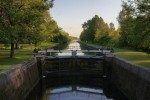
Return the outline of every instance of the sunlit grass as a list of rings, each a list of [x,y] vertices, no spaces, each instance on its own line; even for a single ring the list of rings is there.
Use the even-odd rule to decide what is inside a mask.
[[[3,69],[5,69],[11,66],[12,65],[20,62],[30,58],[32,57],[32,54],[33,50],[31,49],[25,49],[15,50],[15,58],[9,58],[10,50],[8,49],[4,50],[0,50],[0,70]]]
[[[143,52],[139,52],[131,51],[133,52],[129,51],[131,52],[125,51],[127,52],[123,51],[125,52],[117,52],[116,55],[123,58],[128,60],[136,64],[143,65],[141,66],[149,67],[150,69],[150,56],[147,56],[149,55]]]
[[[33,57],[33,52],[34,48],[41,48],[52,47],[58,44],[56,43],[44,43],[40,44],[38,47],[32,46],[32,47],[28,45],[25,45],[27,46],[23,49],[21,49],[15,50],[15,58],[9,58],[10,53],[10,49],[6,49],[2,50],[0,48],[0,70],[8,68],[13,65],[28,59],[32,57]]]
[[[113,48],[114,50],[115,55],[125,59],[133,63],[144,66],[145,67],[146,67],[150,68],[150,56],[147,56],[149,55],[143,52],[139,52],[132,50],[130,50],[126,48]],[[89,46],[97,48],[101,48],[102,46],[97,45],[89,43],[87,43],[81,42]]]

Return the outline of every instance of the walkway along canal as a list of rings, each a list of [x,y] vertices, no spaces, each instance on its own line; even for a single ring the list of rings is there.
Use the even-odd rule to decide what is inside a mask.
[[[73,55],[69,53],[52,53],[53,57],[48,58],[44,58],[32,59],[14,66],[10,69],[5,70],[0,73],[0,92],[1,92],[0,96],[1,100],[59,100],[81,100],[79,99],[86,100],[150,100],[150,95],[149,97],[150,89],[150,69],[145,69],[140,66],[132,64],[125,60],[117,57],[111,56],[101,56],[101,53],[84,53],[80,52],[78,57],[68,58],[59,58],[60,56],[67,55]],[[78,51],[81,49],[80,44],[76,42],[72,42],[74,43],[69,44],[69,50],[75,49],[76,46]],[[94,56],[98,54],[98,58]],[[87,57],[83,57],[83,55],[86,56]]]

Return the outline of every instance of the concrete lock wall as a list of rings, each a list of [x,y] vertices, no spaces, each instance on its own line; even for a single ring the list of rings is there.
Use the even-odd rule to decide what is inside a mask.
[[[141,66],[134,64],[131,63],[123,59],[117,57],[113,57],[111,58],[107,58],[106,60],[107,68],[109,72],[107,72],[109,78],[112,82],[113,83],[130,99],[128,100],[150,100],[150,70]]]
[[[38,82],[40,78],[39,77],[39,73],[37,65],[37,60],[34,58],[27,60],[19,64],[15,65],[8,69],[4,70],[0,72],[0,100],[24,100],[27,95],[34,87]]]

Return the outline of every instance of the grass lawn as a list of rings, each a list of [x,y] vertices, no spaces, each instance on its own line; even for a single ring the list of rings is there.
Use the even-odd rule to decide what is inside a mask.
[[[147,56],[149,55],[143,52],[140,52],[127,49],[121,48],[114,48],[114,49],[116,56],[120,57],[132,62],[133,63],[141,65],[145,67],[146,67],[150,68],[150,56]],[[91,44],[86,44],[89,46],[96,47],[97,48],[101,48],[102,46]]]
[[[34,50],[35,46],[29,46],[23,49],[21,49],[15,50],[15,58],[11,59],[13,58],[9,58],[10,50],[11,49],[0,50],[0,70],[8,68],[12,65],[16,64],[20,62],[30,58],[34,56],[32,55],[33,51],[33,48]],[[56,43],[43,43],[37,47],[35,48],[41,48],[52,47],[58,44]]]
[[[142,65],[142,66],[150,68],[150,56],[147,56],[149,55],[143,52],[129,51],[124,52],[126,51],[123,52],[117,52],[116,55],[123,58],[128,60],[136,64]]]
[[[33,50],[31,49],[25,49],[15,50],[15,58],[9,58],[9,56],[10,50],[8,49],[4,50],[0,50],[0,70],[5,69],[9,67],[14,64],[18,63],[32,57],[32,54]]]

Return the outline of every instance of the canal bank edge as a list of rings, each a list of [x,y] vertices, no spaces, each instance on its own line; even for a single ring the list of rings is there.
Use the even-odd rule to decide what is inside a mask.
[[[105,71],[107,71],[106,74],[109,79],[116,86],[130,99],[128,100],[150,100],[150,94],[149,96],[150,90],[150,70],[146,68],[144,68],[138,65],[131,63],[128,61],[124,59],[118,57],[112,56],[114,57],[107,57],[106,55],[105,59],[106,63],[105,64]],[[4,70],[0,72],[0,96],[1,100],[23,100],[30,92],[39,81],[42,73],[40,73],[41,68],[40,60],[37,61],[36,58],[32,58],[32,59],[27,60],[19,64],[15,65],[8,69]]]
[[[150,70],[139,65],[134,64],[124,59],[117,57],[113,56],[115,57],[107,57],[105,58],[106,64],[106,68],[105,70],[109,71],[106,73],[109,80],[123,92],[123,94],[127,96],[129,100],[150,100],[150,94],[149,96],[150,90]]]
[[[37,65],[37,61],[36,58],[32,58],[30,59],[25,61],[21,63],[15,65],[8,69],[4,70],[0,72],[0,99],[3,100],[24,100],[22,99],[26,98],[27,94],[29,94],[29,93],[39,81],[40,79],[39,70]]]

